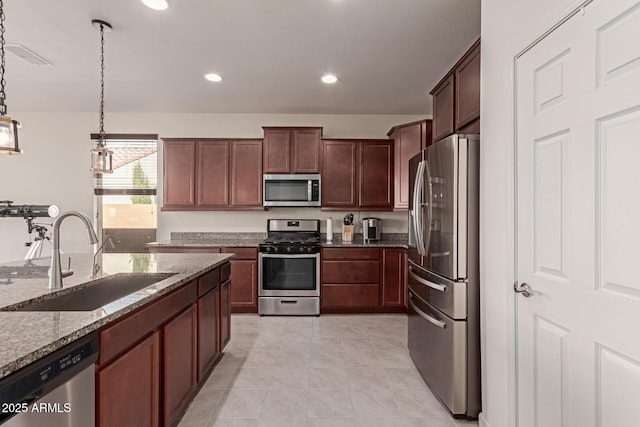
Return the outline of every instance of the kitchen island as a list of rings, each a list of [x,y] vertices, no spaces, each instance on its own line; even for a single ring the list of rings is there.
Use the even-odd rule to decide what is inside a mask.
[[[0,265],[0,320],[3,326],[0,336],[3,344],[0,350],[0,379],[70,343],[95,331],[99,334],[100,353],[96,370],[96,425],[117,425],[125,414],[130,419],[151,420],[153,425],[171,425],[178,419],[197,387],[217,360],[223,347],[230,338],[229,315],[230,261],[234,254],[106,254],[102,256],[102,277],[124,273],[167,273],[157,276],[160,280],[91,311],[5,311],[24,308],[24,300],[39,303],[64,293],[72,294],[93,285],[90,275],[93,255],[71,255],[74,274],[64,279],[64,289],[52,291],[48,289],[48,259],[37,259],[26,265],[24,261]],[[136,274],[127,277],[141,277]]]

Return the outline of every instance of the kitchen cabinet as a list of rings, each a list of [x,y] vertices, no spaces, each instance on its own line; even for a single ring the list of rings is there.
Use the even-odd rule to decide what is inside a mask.
[[[431,144],[432,134],[432,120],[422,120],[420,121],[394,126],[387,135],[394,141],[394,159],[395,163],[394,172],[394,210],[404,210],[408,209],[409,201],[409,178],[408,163],[410,159]]]
[[[406,259],[406,249],[384,248],[382,251],[382,287],[381,291],[382,299],[382,305],[385,307],[405,307],[405,272],[407,268]]]
[[[190,140],[165,140],[164,145],[163,198],[163,209],[168,208],[187,208],[196,205],[195,192],[195,179],[196,169],[195,165],[196,141]]]
[[[232,313],[258,313],[258,252],[256,247],[226,247],[222,249],[222,253],[234,253],[235,257],[231,262],[231,276],[233,280],[233,286],[231,289],[230,301]]]
[[[164,426],[171,426],[189,402],[189,399],[197,384],[197,311],[195,305],[191,305],[175,318],[166,324],[163,329],[163,392]]]
[[[371,248],[323,248],[321,254],[321,313],[368,313],[405,312],[405,288],[406,250],[402,248],[386,248],[375,247]]]
[[[106,325],[99,330],[100,352],[96,369],[96,418],[99,427],[106,426],[138,425],[143,426],[169,426],[175,423],[193,396],[198,384],[217,360],[220,352],[230,338],[230,264],[226,262],[213,270],[123,317]]]
[[[96,377],[96,417],[98,426],[104,427],[137,426],[145,426],[156,427],[160,425],[160,332],[156,331],[129,350],[128,352],[105,368],[98,371]]]
[[[264,133],[263,158],[264,174],[307,174],[320,173],[320,142],[323,128],[311,127],[281,128],[277,127],[263,127]]]
[[[323,248],[321,252],[322,264],[321,311],[325,313],[340,312],[365,312],[369,309],[376,309],[379,305],[379,287],[380,265],[378,248]]]
[[[244,140],[202,139],[194,140],[166,138],[164,142],[163,197],[163,211],[180,210],[262,210],[262,140]]]
[[[355,210],[384,211],[393,209],[393,175],[394,171],[393,160],[393,141],[385,140],[322,140],[323,159],[322,166],[322,178],[321,205],[324,210]]]
[[[479,133],[480,103],[480,39],[474,44],[436,86],[430,93],[433,97],[433,140],[436,141],[454,133]]]

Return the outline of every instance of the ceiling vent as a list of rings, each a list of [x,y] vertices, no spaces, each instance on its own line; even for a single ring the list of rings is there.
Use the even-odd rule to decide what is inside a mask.
[[[30,50],[23,46],[19,44],[12,43],[8,43],[5,47],[7,51],[11,53],[32,64],[41,66],[44,65],[52,65],[52,63]]]

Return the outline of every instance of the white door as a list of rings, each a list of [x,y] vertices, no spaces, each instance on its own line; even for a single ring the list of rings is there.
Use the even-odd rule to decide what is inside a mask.
[[[516,294],[518,423],[520,427],[588,426],[619,427],[640,426],[640,0],[595,0],[516,60],[517,234],[517,280],[521,287],[524,282],[533,290],[533,295]]]

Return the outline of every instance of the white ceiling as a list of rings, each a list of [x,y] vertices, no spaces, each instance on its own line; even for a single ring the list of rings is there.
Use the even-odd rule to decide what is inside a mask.
[[[112,23],[113,31],[105,35],[106,112],[389,114],[431,114],[429,91],[480,34],[480,0],[171,0],[171,7],[165,11],[153,11],[137,0],[5,0],[6,42],[21,44],[53,63],[50,67],[33,65],[7,52],[6,57],[7,104],[10,112],[97,111],[99,90],[99,33],[90,23],[91,19],[102,19]],[[321,74],[335,73],[340,81],[332,86],[320,82]],[[207,82],[202,75],[208,72],[218,72],[225,79],[220,83]]]

